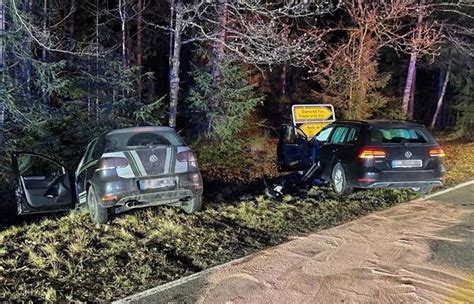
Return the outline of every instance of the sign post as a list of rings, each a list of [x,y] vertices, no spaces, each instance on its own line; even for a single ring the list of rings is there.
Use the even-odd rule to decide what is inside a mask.
[[[335,121],[336,119],[333,105],[329,104],[303,104],[299,105],[293,105],[292,110],[293,124],[298,127],[306,134],[309,139],[313,137],[323,128],[330,123]]]

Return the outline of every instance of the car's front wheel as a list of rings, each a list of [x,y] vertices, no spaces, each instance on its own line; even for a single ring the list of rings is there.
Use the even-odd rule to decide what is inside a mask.
[[[339,163],[337,163],[334,167],[332,173],[332,183],[333,189],[336,193],[337,194],[341,196],[349,194],[353,191],[353,187],[350,187],[348,184],[346,175],[343,166]]]
[[[100,206],[97,194],[93,186],[91,185],[88,190],[87,197],[87,204],[90,218],[93,223],[101,224],[107,222],[108,218],[108,212],[107,208],[102,208],[104,207]]]
[[[187,202],[182,206],[181,207],[183,210],[184,211],[189,214],[199,211],[202,209],[202,196],[200,195],[196,196],[195,196]]]

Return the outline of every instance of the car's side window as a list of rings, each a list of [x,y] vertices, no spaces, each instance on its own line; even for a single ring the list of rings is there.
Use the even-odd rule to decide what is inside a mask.
[[[17,159],[18,167],[20,175],[24,177],[29,177],[42,176],[51,179],[56,178],[66,173],[65,168],[53,161],[44,157],[38,155],[28,154],[20,154]]]
[[[357,142],[359,135],[359,128],[355,127],[351,127],[346,138],[345,143],[348,144],[354,144]]]
[[[349,128],[344,126],[339,126],[341,127],[336,127],[330,141],[332,145],[333,144],[340,144],[344,143],[344,141],[349,130]]]
[[[92,141],[88,147],[87,151],[86,152],[84,162],[83,164],[87,164],[89,162],[93,159],[92,156],[94,155],[92,155],[98,140],[96,139]]]
[[[95,145],[92,150],[91,155],[91,160],[96,160],[100,158],[104,149],[104,141],[102,137],[99,137],[97,140]]]
[[[315,137],[316,141],[321,142],[326,142],[329,138],[329,134],[330,136],[332,129],[333,131],[333,127],[332,126],[325,129],[324,129]]]

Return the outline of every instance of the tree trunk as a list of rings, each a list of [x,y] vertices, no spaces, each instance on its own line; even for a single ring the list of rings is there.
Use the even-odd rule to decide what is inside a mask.
[[[136,49],[137,47],[136,54],[136,64],[141,67],[142,65],[142,30],[143,30],[142,26],[143,20],[142,16],[143,4],[143,0],[138,0],[137,7],[137,39],[136,43],[137,43]],[[138,72],[138,92],[139,100],[141,100],[142,89],[141,72],[141,68]]]
[[[412,95],[412,90],[416,90],[414,85],[416,68],[417,58],[418,55],[415,49],[410,55],[409,68],[408,66],[407,78],[404,91],[402,105],[402,113],[406,115],[409,118],[413,118],[413,111],[410,111],[410,98]],[[417,27],[421,24],[423,17],[422,15],[418,15],[417,22]],[[421,0],[419,4],[424,4],[426,0]]]
[[[2,75],[0,75],[0,77],[3,77],[4,69],[5,65],[4,48],[4,36],[3,36],[5,28],[5,23],[4,4],[4,0],[0,0],[0,73],[2,73]]]
[[[96,0],[96,17],[95,24],[96,54],[96,72],[96,77],[98,80],[99,76],[99,8],[99,0]],[[99,120],[100,109],[99,104],[99,88],[97,84],[94,86],[96,87],[95,94],[95,104],[96,116],[96,120]]]
[[[224,55],[224,44],[226,33],[226,29],[225,27],[227,22],[228,8],[228,0],[218,0],[217,7],[217,15],[218,27],[217,31],[216,40],[213,45],[212,56],[211,70],[212,84],[214,90],[218,90],[220,81],[222,80],[221,66]],[[208,120],[208,130],[209,136],[212,132],[213,128],[213,123],[214,115],[219,107],[220,102],[217,94],[213,94],[211,102],[211,111],[209,111]]]
[[[43,23],[42,27],[43,29],[43,33],[46,33],[47,29],[48,21],[48,0],[44,0],[43,3]],[[44,48],[42,50],[42,58],[43,62],[46,62],[47,60],[47,50],[48,49]]]
[[[443,102],[446,91],[447,85],[449,81],[451,69],[451,61],[448,66],[444,80],[439,97],[437,103],[436,110],[430,125],[431,129],[433,129],[434,128],[440,112]],[[441,70],[440,73],[442,72]]]
[[[19,70],[17,70],[20,75],[14,78],[19,79],[23,82],[22,89],[23,87],[23,92],[27,97],[31,93],[32,85],[33,72],[32,71],[32,58],[34,57],[32,51],[32,41],[30,36],[26,35],[23,38],[22,46],[25,53],[25,58]],[[33,0],[28,0],[30,1],[25,1],[22,10],[26,13],[31,13],[33,9]]]
[[[412,52],[410,56],[409,66],[408,69],[407,78],[404,91],[402,105],[402,113],[408,117],[413,116],[413,113],[409,113],[409,103],[412,89],[414,89],[414,85],[416,66],[417,56],[416,52]]]
[[[221,77],[220,65],[224,54],[224,43],[226,32],[225,26],[227,21],[227,0],[218,0],[218,6],[217,10],[218,16],[218,26],[216,40],[214,43],[213,48],[211,72],[213,83],[216,84],[220,81]]]
[[[127,67],[131,65],[132,43],[130,36],[130,24],[128,21],[129,17],[129,13],[130,9],[129,6],[129,2],[126,0],[125,1],[125,11],[124,9],[125,15],[125,24],[126,44],[126,53]]]
[[[121,24],[121,33],[122,39],[121,43],[122,55],[122,63],[125,68],[127,67],[127,44],[126,23],[126,6],[124,2],[127,0],[119,0],[119,13]]]
[[[70,46],[72,46],[74,42],[75,25],[74,14],[73,15],[69,17],[69,19],[67,23],[67,33],[69,41]],[[67,72],[70,76],[72,68],[73,64],[73,60],[74,58],[72,54],[67,54],[66,64],[67,66]],[[70,11],[75,11],[76,0],[70,0],[70,8],[69,6]]]
[[[417,76],[416,68],[413,77],[412,87],[411,89],[409,102],[408,113],[408,118],[409,120],[413,120],[414,118],[415,100],[415,96],[416,80],[416,74]]]
[[[43,33],[47,33],[48,21],[48,0],[44,0],[43,3],[43,23],[42,25]],[[44,89],[42,91],[44,104],[50,105],[51,107],[50,100],[50,96],[48,96],[48,92]],[[47,63],[48,59],[48,53],[46,48],[42,48],[42,61]],[[50,78],[46,74],[45,77]]]
[[[5,75],[5,65],[4,44],[4,36],[3,36],[5,28],[5,23],[4,4],[4,0],[0,0],[0,71],[1,75],[0,76],[3,83]],[[4,152],[3,151],[4,145],[4,131],[3,133],[4,125],[4,105],[3,100],[0,100],[0,151]]]
[[[286,94],[287,80],[286,81],[287,68],[286,64],[283,64],[282,67],[281,71],[280,78],[281,89],[280,94],[282,97],[287,95]]]
[[[178,104],[179,92],[179,84],[180,80],[179,76],[180,66],[180,52],[182,44],[181,36],[182,32],[182,23],[183,19],[182,10],[182,0],[176,0],[175,14],[173,38],[172,43],[172,54],[170,54],[171,58],[170,75],[170,96],[169,119],[169,126],[176,127],[176,121]]]

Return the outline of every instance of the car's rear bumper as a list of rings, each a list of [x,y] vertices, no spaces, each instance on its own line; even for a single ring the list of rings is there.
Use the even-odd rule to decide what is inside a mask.
[[[143,178],[132,178],[128,179],[117,177],[106,180],[95,180],[94,185],[99,197],[99,204],[104,208],[113,208],[118,210],[118,212],[123,212],[132,209],[156,205],[171,204],[181,201],[185,201],[192,197],[201,195],[203,191],[202,178],[198,172],[188,172],[190,173],[177,174],[148,178],[149,179],[168,177],[176,179],[175,185],[170,187],[141,189],[140,182]],[[197,179],[190,178],[197,175]]]
[[[352,186],[359,188],[405,188],[428,187],[435,187],[442,186],[445,173],[444,168],[440,168],[435,170],[416,170],[410,171],[406,170],[400,171],[367,171],[363,172],[352,182]]]
[[[113,213],[120,213],[134,209],[162,205],[179,204],[188,201],[199,194],[196,193],[190,190],[183,189],[177,190],[166,191],[151,193],[147,193],[124,196],[113,205]]]
[[[369,185],[365,185],[365,188],[408,188],[429,187],[438,187],[443,185],[442,181],[440,180],[433,180],[431,181],[400,181],[396,182],[394,181],[378,182],[370,183]]]

